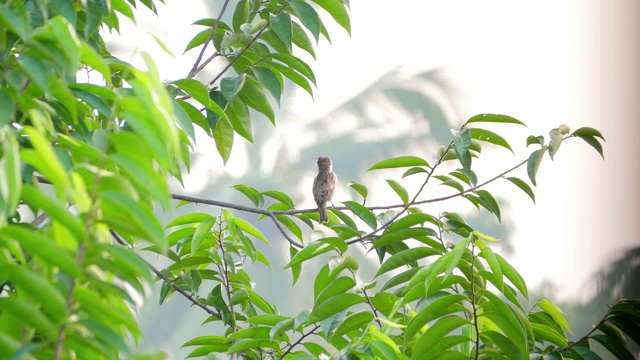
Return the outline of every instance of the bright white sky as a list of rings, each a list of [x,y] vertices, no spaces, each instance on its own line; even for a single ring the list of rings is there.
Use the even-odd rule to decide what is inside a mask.
[[[620,95],[630,79],[638,79],[637,61],[623,56],[626,43],[637,31],[624,26],[635,23],[628,14],[639,14],[637,2],[525,1],[471,1],[351,0],[352,38],[339,28],[331,30],[333,45],[322,43],[317,51],[317,61],[311,63],[319,82],[314,103],[307,97],[296,99],[299,106],[295,111],[300,121],[316,118],[362,90],[379,76],[400,65],[426,69],[445,65],[465,99],[464,112],[469,116],[485,112],[508,114],[528,123],[529,129],[504,134],[514,142],[517,157],[510,157],[507,164],[514,164],[529,153],[521,145],[528,134],[545,134],[564,122],[573,129],[588,125],[600,129],[607,139],[604,163],[595,151],[580,141],[566,142],[553,163],[546,157],[539,173],[536,206],[519,191],[502,194],[512,201],[507,217],[516,225],[513,242],[517,250],[511,260],[532,289],[548,279],[558,286],[560,298],[587,299],[594,289],[585,287],[598,267],[617,256],[620,250],[638,244],[638,216],[631,204],[638,203],[637,191],[630,190],[639,182],[636,161],[629,166],[626,159],[637,152],[629,132],[620,125],[630,118],[629,107],[633,100]],[[139,19],[141,29],[128,36],[133,49],[151,52],[158,63],[164,79],[184,77],[192,65],[194,52],[180,58],[186,40],[201,29],[186,26],[199,18],[216,16],[203,13],[197,2],[169,0],[160,10],[160,19]],[[160,52],[147,31],[155,32],[178,57],[172,58]],[[191,189],[202,186],[207,170],[195,168],[189,180]],[[238,167],[227,170],[231,176],[240,176],[247,170],[239,160]],[[214,153],[213,143],[201,143],[198,151]],[[186,33],[175,32],[175,25],[186,27]],[[504,163],[496,164],[496,170],[505,169]],[[165,24],[169,16],[173,25]],[[603,121],[605,114],[613,115]]]

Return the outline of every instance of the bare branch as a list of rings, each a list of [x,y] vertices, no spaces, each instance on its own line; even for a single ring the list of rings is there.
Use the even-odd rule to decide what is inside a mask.
[[[200,71],[204,68],[204,66],[214,58],[215,58],[217,52],[215,52],[213,56],[208,59],[202,66],[199,66],[205,51],[208,45],[212,40],[219,25],[221,18],[225,12],[228,4],[230,0],[225,0],[225,1],[219,15],[217,17],[209,35],[203,46],[197,59],[189,73],[187,78],[192,78]]]

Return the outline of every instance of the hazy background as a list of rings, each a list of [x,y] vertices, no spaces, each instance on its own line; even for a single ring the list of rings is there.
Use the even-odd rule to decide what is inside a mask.
[[[486,147],[479,161],[473,160],[481,181],[507,169],[529,156],[523,140],[530,134],[547,136],[549,130],[565,123],[573,130],[583,126],[595,127],[605,135],[605,161],[587,144],[578,139],[565,142],[553,162],[546,156],[539,172],[535,204],[514,186],[494,186],[489,188],[499,199],[503,212],[503,224],[481,214],[466,202],[436,204],[426,209],[437,212],[456,209],[487,232],[504,240],[498,247],[536,292],[563,303],[575,334],[581,334],[606,311],[605,303],[611,303],[622,294],[640,296],[637,278],[640,255],[625,252],[640,245],[639,193],[638,113],[640,109],[640,1],[467,1],[351,0],[352,37],[325,17],[334,44],[320,41],[316,61],[306,57],[319,80],[314,99],[289,85],[274,129],[265,118],[254,121],[254,146],[237,136],[229,166],[224,167],[212,140],[200,135],[191,173],[185,180],[185,189],[174,185],[173,192],[249,204],[231,185],[243,183],[261,190],[274,189],[287,192],[301,209],[313,206],[310,190],[317,155],[331,155],[340,183],[333,203],[357,198],[345,184],[351,180],[365,183],[374,194],[367,202],[368,206],[398,201],[383,179],[400,177],[398,173],[365,173],[366,169],[379,160],[393,156],[415,154],[429,159],[439,146],[450,141],[450,128],[457,128],[472,115],[487,112],[512,115],[530,126],[494,128],[509,140],[517,155]],[[168,1],[159,10],[160,17],[140,16],[137,27],[123,26],[123,38],[113,37],[109,44],[116,56],[137,60],[141,51],[151,52],[166,80],[187,76],[197,51],[180,56],[189,39],[202,29],[189,24],[200,18],[216,17],[222,1]],[[189,350],[174,350],[196,335],[216,331],[215,326],[200,326],[206,315],[176,296],[158,310],[157,302],[146,303],[141,312],[145,335],[140,346],[162,348],[175,358],[184,358]],[[304,278],[291,291],[291,273],[279,271],[289,258],[287,244],[271,223],[259,223],[273,246],[259,249],[274,257],[271,270],[259,265],[249,270],[259,292],[293,316],[310,305],[294,298],[307,289]],[[160,50],[149,33],[155,34],[173,51],[175,58]],[[219,215],[218,208],[199,206],[196,210]],[[313,264],[303,269],[303,276],[314,279]],[[433,188],[425,196],[430,197],[447,189]],[[199,79],[209,81],[216,67]],[[415,191],[417,182],[407,181],[408,188]],[[367,278],[366,264],[360,275]],[[256,217],[235,213],[250,220]],[[516,174],[526,179],[524,170]],[[624,274],[631,267],[637,271]]]

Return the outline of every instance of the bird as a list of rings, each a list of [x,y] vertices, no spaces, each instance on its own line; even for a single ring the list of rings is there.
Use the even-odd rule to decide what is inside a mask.
[[[327,156],[321,156],[317,158],[318,174],[314,180],[313,185],[313,193],[314,199],[318,207],[319,219],[319,224],[323,224],[324,222],[328,222],[327,203],[332,199],[337,181],[337,176],[332,170],[332,160]]]

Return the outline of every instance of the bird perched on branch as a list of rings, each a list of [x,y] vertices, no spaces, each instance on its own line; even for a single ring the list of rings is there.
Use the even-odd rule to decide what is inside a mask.
[[[328,221],[327,204],[332,198],[334,193],[337,177],[333,171],[332,173],[332,160],[327,156],[321,156],[317,159],[318,173],[313,184],[313,194],[315,202],[318,206],[319,222],[321,224]]]

